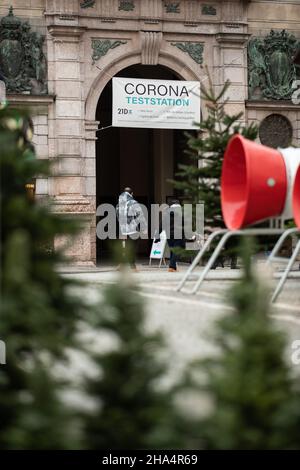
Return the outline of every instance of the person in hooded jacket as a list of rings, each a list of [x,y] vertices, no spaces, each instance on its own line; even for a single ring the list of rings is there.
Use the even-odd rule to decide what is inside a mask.
[[[147,222],[143,213],[143,211],[139,203],[133,198],[133,191],[130,187],[126,187],[119,197],[116,209],[118,219],[121,238],[123,239],[123,255],[129,263],[133,271],[137,271],[136,264],[136,255],[138,242],[141,233],[147,233]]]

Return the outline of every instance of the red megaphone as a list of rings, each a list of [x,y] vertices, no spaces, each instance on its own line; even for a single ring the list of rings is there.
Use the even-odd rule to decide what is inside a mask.
[[[221,181],[221,200],[223,216],[226,226],[232,230],[238,229],[272,217],[280,216],[285,220],[293,217],[292,210],[292,190],[296,172],[300,162],[300,149],[292,149],[294,148],[276,150],[253,142],[237,134],[230,139],[224,157]],[[298,201],[299,193],[293,196],[294,208],[295,206],[295,197]]]
[[[300,167],[299,165],[295,178],[293,192],[293,196],[292,201],[293,207],[294,219],[296,224],[300,229]]]

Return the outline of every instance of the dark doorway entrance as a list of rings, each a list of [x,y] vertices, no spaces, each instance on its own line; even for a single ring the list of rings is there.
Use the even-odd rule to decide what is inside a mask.
[[[123,128],[107,127],[109,128],[98,131],[98,139],[96,143],[96,190],[97,206],[103,203],[117,204],[118,196],[125,186],[133,187],[135,198],[149,208],[152,203],[165,203],[168,197],[174,195],[174,188],[167,180],[173,178],[179,163],[187,159],[184,152],[186,140],[184,132],[180,130],[158,129]],[[159,65],[155,66],[135,65],[123,70],[116,76],[137,78],[179,80],[180,78],[167,68]],[[99,129],[112,125],[112,81],[110,80],[101,94],[97,108],[96,119],[100,121]],[[97,259],[98,263],[109,256],[109,242],[97,240]],[[139,241],[139,256],[148,256],[151,243],[150,241]]]

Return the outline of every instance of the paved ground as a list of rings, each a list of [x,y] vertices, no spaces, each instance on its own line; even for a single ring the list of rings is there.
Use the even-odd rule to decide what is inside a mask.
[[[147,329],[152,330],[158,330],[163,332],[167,341],[170,368],[170,372],[167,380],[171,379],[183,370],[186,363],[197,357],[202,357],[213,351],[213,345],[210,339],[210,335],[214,321],[221,315],[230,314],[231,309],[226,300],[226,293],[240,275],[241,270],[218,269],[212,272],[204,283],[200,291],[195,295],[176,292],[176,287],[182,277],[186,267],[182,265],[179,273],[168,273],[165,268],[150,268],[140,263],[138,273],[130,274],[138,286],[141,294],[144,298],[147,312]],[[300,282],[299,271],[293,271],[293,278],[288,280],[284,290],[271,310],[272,317],[277,326],[287,334],[287,357],[289,361],[292,353],[292,344],[294,340],[300,340]],[[87,282],[86,294],[92,299],[100,294],[103,286],[107,284],[118,280],[119,274],[113,267],[105,266],[101,268],[85,271],[81,269],[70,269],[63,274]],[[263,263],[260,263],[259,271],[265,282],[268,282],[273,289],[278,279],[270,280]],[[300,374],[300,365],[295,367],[295,371]],[[199,274],[201,268],[197,270]]]

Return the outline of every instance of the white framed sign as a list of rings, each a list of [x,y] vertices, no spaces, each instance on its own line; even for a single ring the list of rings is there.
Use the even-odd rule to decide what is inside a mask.
[[[157,242],[153,241],[151,250],[150,257],[152,259],[162,259],[164,256],[166,246],[167,242],[166,238],[162,238]]]
[[[149,263],[150,266],[151,264],[152,259],[155,259],[160,260],[159,267],[160,267],[163,260],[165,265],[165,258],[169,258],[170,256],[169,249],[167,243],[167,236],[165,231],[161,231],[159,238],[159,241],[155,243],[155,238],[153,241],[149,258],[150,258]]]
[[[197,129],[196,123],[200,122],[200,82],[194,81],[160,80],[113,77],[112,126],[118,127],[155,128],[180,129]]]

